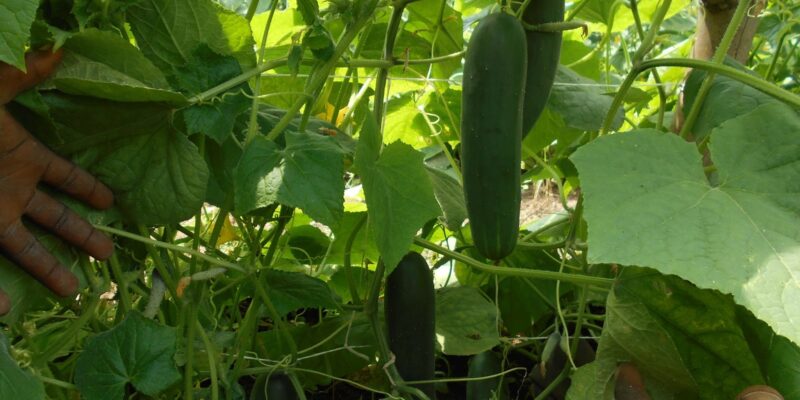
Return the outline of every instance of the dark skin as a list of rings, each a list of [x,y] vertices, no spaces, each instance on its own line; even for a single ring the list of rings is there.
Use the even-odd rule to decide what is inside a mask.
[[[616,400],[652,400],[647,391],[643,378],[635,364],[628,362],[617,365],[616,378],[614,396]],[[776,390],[771,387],[763,385],[755,385],[746,388],[736,396],[736,400],[784,400],[781,394]]]
[[[4,106],[20,93],[45,80],[57,67],[61,59],[61,52],[39,51],[26,55],[27,74],[7,64],[0,63],[0,252],[57,295],[64,297],[75,295],[78,289],[78,279],[50,253],[25,226],[22,222],[34,223],[97,259],[104,260],[111,256],[114,246],[112,241],[73,211],[40,189],[41,185],[65,193],[98,209],[107,209],[113,205],[113,196],[111,190],[87,172],[54,153],[37,140],[6,111]],[[5,314],[13,307],[8,296],[0,289],[0,315]]]

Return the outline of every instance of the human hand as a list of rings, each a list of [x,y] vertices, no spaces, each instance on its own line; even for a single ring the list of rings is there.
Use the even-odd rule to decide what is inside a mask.
[[[7,64],[0,63],[0,250],[8,258],[22,268],[57,295],[66,296],[74,295],[78,288],[78,279],[52,255],[23,224],[23,217],[50,231],[68,243],[78,247],[97,259],[106,259],[113,253],[113,242],[73,211],[38,188],[40,182],[47,184],[50,188],[62,191],[98,209],[106,209],[113,205],[113,195],[109,188],[85,171],[57,155],[37,140],[6,111],[4,106],[21,92],[43,81],[56,68],[61,58],[61,52],[42,51],[30,53],[26,56],[27,74]],[[6,313],[12,308],[8,296],[0,289],[0,316]]]
[[[650,400],[651,398],[647,392],[641,374],[633,363],[627,362],[619,365],[616,372],[615,395],[615,400]],[[755,385],[746,388],[738,394],[735,400],[785,400],[778,391],[771,387],[763,385]]]

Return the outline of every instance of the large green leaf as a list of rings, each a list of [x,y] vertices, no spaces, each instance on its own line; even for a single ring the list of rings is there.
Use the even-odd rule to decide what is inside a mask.
[[[66,93],[103,98],[116,101],[135,102],[148,101],[181,103],[185,102],[185,98],[180,94],[171,90],[163,74],[134,46],[114,33],[90,29],[71,37],[65,44],[66,49],[62,63],[52,80],[56,87]]]
[[[423,164],[423,155],[406,144],[398,142],[391,143],[380,153],[381,141],[377,126],[373,118],[369,116],[362,130],[355,159],[356,167],[361,177],[367,202],[369,217],[368,223],[387,268],[387,274],[391,272],[410,247],[414,236],[424,223],[442,213],[434,196],[432,184]]]
[[[737,315],[752,352],[759,364],[766,383],[777,390],[787,399],[800,399],[800,347],[784,337],[775,334],[766,323],[757,319],[748,311],[742,307],[737,307]]]
[[[208,177],[208,169],[196,146],[172,126],[172,109],[157,103],[118,103],[82,97],[73,97],[56,93],[43,93],[42,97],[49,108],[49,114],[57,128],[56,132],[45,133],[40,136],[49,146],[59,153],[71,156],[74,160],[94,174],[114,191],[117,205],[132,219],[143,224],[166,224],[178,222],[191,217],[200,207],[204,199]]]
[[[0,398],[7,399],[42,400],[45,398],[44,385],[29,372],[22,369],[12,357],[9,350],[10,348],[7,337],[2,333],[0,333]]]
[[[174,328],[162,326],[155,322],[147,319],[134,310],[127,316],[123,322],[110,330],[100,334],[91,339],[79,357],[75,368],[75,382],[84,400],[115,400],[125,398],[126,385],[131,385],[138,391],[149,396],[155,396],[179,380],[181,376],[175,366],[174,360],[177,344],[177,336]]]
[[[800,117],[788,107],[775,103],[764,105],[749,113],[723,123],[711,135],[710,154],[718,172],[712,176],[713,185],[705,176],[701,156],[693,144],[684,141],[675,135],[649,130],[641,130],[603,137],[579,149],[572,158],[579,171],[589,232],[589,262],[648,266],[688,279],[699,286],[733,294],[735,300],[766,322],[779,334],[800,344],[800,274],[800,200],[796,194],[800,188]]]
[[[615,371],[619,362],[633,362],[641,372],[645,383],[654,400],[665,399],[733,399],[739,391],[750,385],[763,383],[756,361],[749,349],[744,334],[738,325],[735,305],[728,296],[709,290],[702,290],[674,276],[666,276],[647,269],[627,268],[608,299],[606,319],[596,359],[593,363],[580,368],[588,371],[575,375],[567,399],[608,399],[613,392]]]
[[[30,36],[30,30],[35,18],[36,11],[39,5],[39,1],[35,0],[4,0],[0,7],[0,24],[3,28],[0,31],[0,61],[10,64],[25,71],[24,51]]]
[[[180,66],[188,64],[195,49],[204,43],[220,55],[234,55],[244,68],[254,67],[254,41],[247,21],[242,17],[219,7],[209,0],[143,0],[128,9],[127,16],[138,45],[154,64],[167,74],[173,66]]]
[[[451,170],[445,170],[428,166],[426,170],[432,182],[435,196],[438,202],[443,214],[445,224],[447,228],[454,231],[459,229],[468,216],[463,192],[463,188],[461,184],[456,178]]]
[[[235,209],[241,214],[276,202],[300,208],[312,218],[331,227],[336,227],[343,214],[343,194],[344,190],[343,169],[343,151],[331,137],[308,133],[286,132],[286,149],[281,149],[273,142],[261,136],[257,137],[246,148],[235,173]]]
[[[436,331],[437,341],[443,353],[450,355],[470,355],[477,354],[490,349],[500,343],[499,335],[496,324],[497,320],[497,309],[477,288],[467,287],[457,287],[453,288],[446,288],[438,292],[436,298]]]

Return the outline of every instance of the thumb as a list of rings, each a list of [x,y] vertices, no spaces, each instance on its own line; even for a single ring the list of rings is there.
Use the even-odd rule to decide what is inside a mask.
[[[26,72],[21,71],[10,65],[6,64],[0,63],[0,105],[8,103],[21,92],[45,80],[56,68],[60,62],[63,54],[61,50],[54,52],[47,50],[31,52],[26,55]]]

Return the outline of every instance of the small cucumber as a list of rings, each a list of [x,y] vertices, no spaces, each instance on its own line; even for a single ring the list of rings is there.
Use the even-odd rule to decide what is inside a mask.
[[[435,296],[432,273],[426,261],[418,252],[408,252],[388,277],[385,290],[385,316],[390,350],[396,356],[395,364],[402,378],[407,381],[434,380],[435,366]],[[432,400],[436,398],[435,387],[431,384],[414,385]]]
[[[554,81],[559,62],[562,39],[562,32],[540,32],[532,30],[526,30],[527,56],[527,68],[523,114],[522,137],[526,136],[532,128],[546,106]],[[534,0],[529,3],[523,15],[523,21],[532,25],[561,22],[564,20],[565,0]]]
[[[519,20],[505,12],[484,16],[473,33],[468,44],[463,72],[461,159],[464,190],[472,237],[477,250],[485,257],[494,260],[501,259],[511,253],[515,247],[519,231],[521,145],[523,92],[526,80],[526,51],[525,32]]]
[[[503,400],[508,400],[508,392],[507,385],[500,376],[495,378],[484,379],[477,381],[468,381],[466,392],[466,400],[488,400],[490,399]],[[468,374],[469,378],[478,378],[497,374],[502,372],[502,362],[498,356],[490,350],[473,356],[470,362]]]

